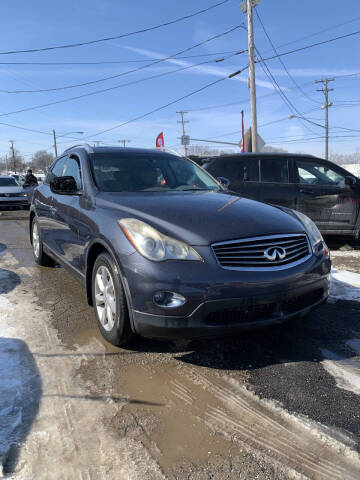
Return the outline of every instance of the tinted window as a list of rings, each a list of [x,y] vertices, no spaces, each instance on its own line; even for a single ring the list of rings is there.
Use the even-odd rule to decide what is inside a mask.
[[[285,183],[289,183],[288,159],[274,158],[263,158],[260,160],[261,168],[261,181],[264,182]]]
[[[18,186],[18,185],[15,179],[13,178],[0,178],[0,187],[14,186]]]
[[[64,176],[71,176],[75,179],[77,186],[77,187],[80,191],[82,187],[81,172],[80,167],[79,160],[74,158],[69,158],[68,163],[67,161],[66,167],[64,172]]]
[[[214,177],[222,176],[228,178],[231,182],[238,181],[236,182],[249,181],[259,181],[259,168],[258,159],[235,157],[233,158],[223,158],[215,159],[207,165],[207,169]]]
[[[128,191],[132,192],[139,191],[171,191],[175,190],[179,191],[192,190],[220,190],[219,185],[213,181],[209,175],[191,162],[181,157],[157,155],[119,155],[115,153],[103,154],[99,153],[92,156],[92,167],[96,184],[100,190],[112,192]]]
[[[51,168],[47,174],[46,178],[46,182],[49,183],[59,176],[63,176],[63,172],[66,161],[68,157],[66,156],[62,156],[64,157],[59,158],[56,162]]]
[[[296,162],[299,181],[301,184],[322,185],[345,186],[345,176],[339,173],[335,170],[331,168],[324,164],[316,162],[310,161],[298,161]]]

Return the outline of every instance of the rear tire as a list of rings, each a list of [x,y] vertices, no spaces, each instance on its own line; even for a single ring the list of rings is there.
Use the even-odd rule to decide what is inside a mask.
[[[52,267],[55,265],[55,261],[50,257],[43,251],[43,245],[41,237],[41,231],[38,220],[34,217],[31,227],[31,238],[32,242],[34,259],[37,264],[43,266]]]
[[[92,295],[95,314],[99,329],[103,337],[110,343],[116,346],[124,345],[129,342],[133,335],[130,325],[129,313],[124,291],[118,271],[117,267],[112,257],[107,253],[101,253],[97,258],[94,265],[92,275]]]

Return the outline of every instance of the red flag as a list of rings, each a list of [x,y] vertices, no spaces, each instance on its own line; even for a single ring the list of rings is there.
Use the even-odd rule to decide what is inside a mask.
[[[163,132],[162,132],[157,136],[156,141],[156,148],[160,150],[164,150],[165,149],[164,136]]]

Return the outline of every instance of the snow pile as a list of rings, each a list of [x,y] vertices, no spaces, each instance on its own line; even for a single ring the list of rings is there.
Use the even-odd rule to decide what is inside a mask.
[[[345,343],[357,355],[349,358],[346,358],[326,349],[322,349],[322,353],[325,359],[322,364],[326,371],[334,377],[337,387],[354,393],[360,395],[360,339],[353,339]]]
[[[330,300],[341,300],[360,301],[360,274],[347,271],[340,271],[332,268],[331,274],[330,295]]]

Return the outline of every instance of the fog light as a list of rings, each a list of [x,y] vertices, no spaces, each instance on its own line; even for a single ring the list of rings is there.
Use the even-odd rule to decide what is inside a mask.
[[[153,302],[158,306],[165,308],[174,308],[182,306],[186,301],[186,299],[181,295],[177,293],[168,291],[159,291],[154,294],[153,298]]]

